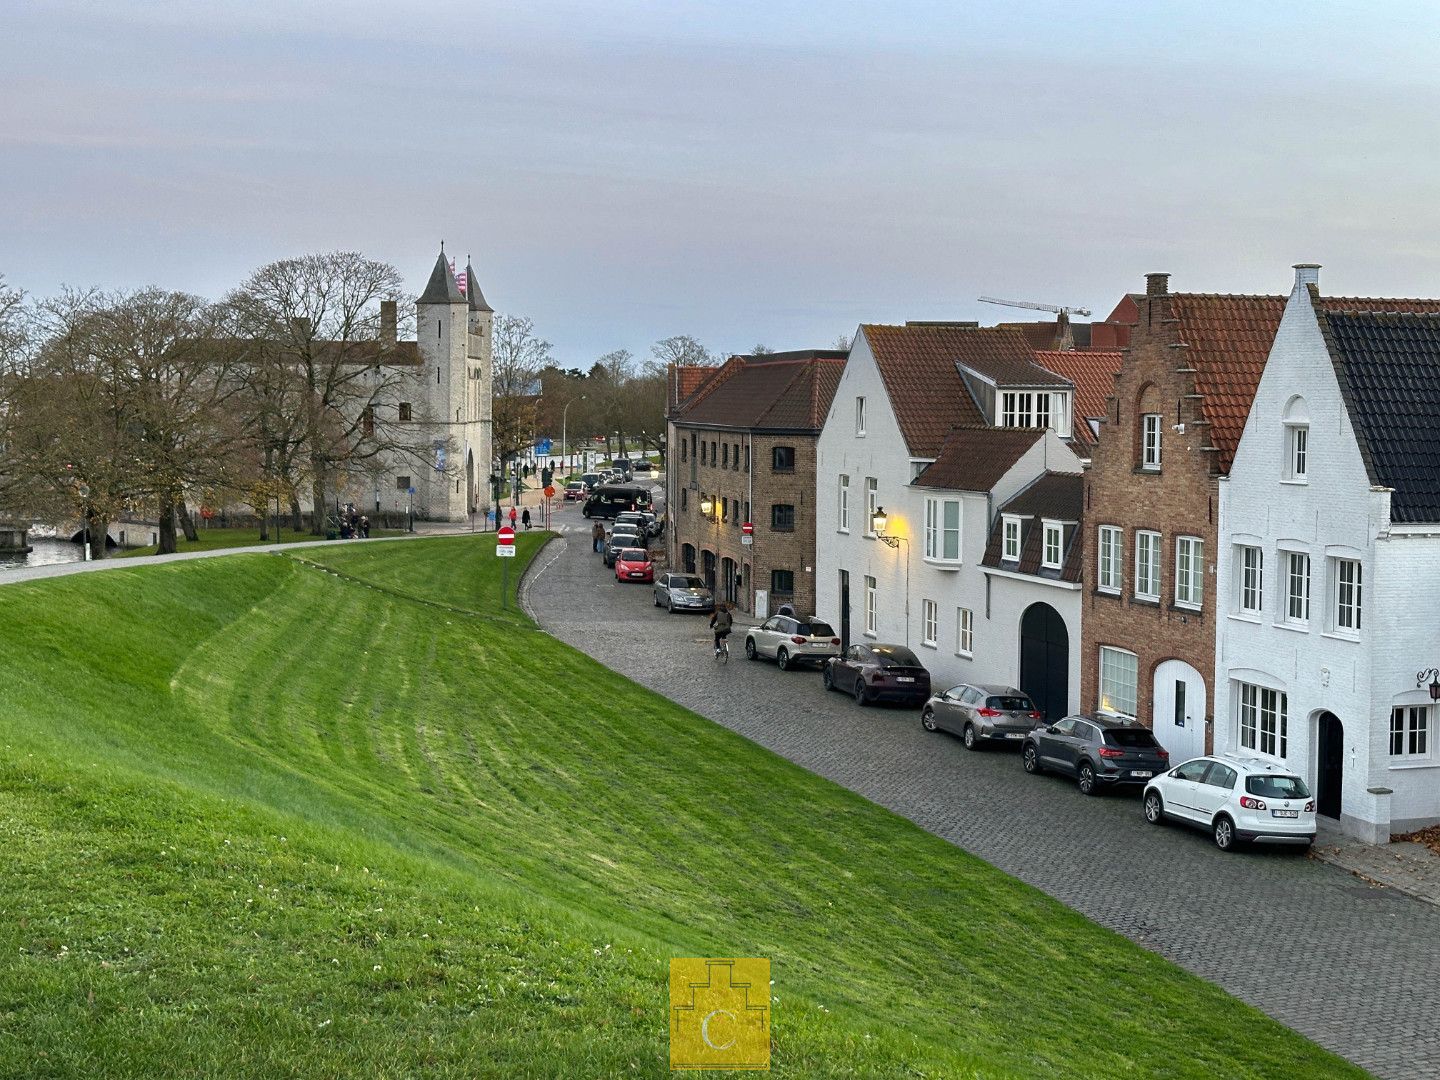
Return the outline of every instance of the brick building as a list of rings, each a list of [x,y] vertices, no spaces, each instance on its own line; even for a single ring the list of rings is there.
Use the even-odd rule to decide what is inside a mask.
[[[669,545],[671,566],[702,575],[717,596],[748,612],[763,615],[788,602],[804,614],[814,612],[816,442],[844,367],[845,353],[826,349],[732,357],[676,406],[669,418]],[[742,524],[753,523],[752,543],[743,543]]]

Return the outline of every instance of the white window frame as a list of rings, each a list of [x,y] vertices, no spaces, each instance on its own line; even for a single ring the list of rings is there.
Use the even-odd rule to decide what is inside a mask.
[[[1204,539],[1192,536],[1181,536],[1176,538],[1175,583],[1175,602],[1177,606],[1192,610],[1203,610],[1204,579]]]
[[[1130,651],[1102,645],[1099,650],[1099,672],[1100,712],[1109,715],[1135,718],[1138,714],[1138,655]],[[1116,682],[1116,677],[1128,674],[1132,677],[1128,685]],[[1128,692],[1127,698],[1120,698],[1116,691]]]
[[[1363,607],[1363,565],[1358,559],[1338,558],[1330,559],[1333,585],[1331,592],[1331,629],[1334,634],[1353,638],[1359,636],[1362,627]]]
[[[866,408],[865,404],[866,400],[864,396],[857,396],[855,400],[855,417],[856,427],[855,432],[857,437],[866,437]]]
[[[1120,527],[1101,525],[1099,529],[1097,555],[1097,589],[1102,592],[1117,595],[1123,591],[1123,568],[1124,554],[1123,531]]]
[[[1160,586],[1162,571],[1161,546],[1161,533],[1149,530],[1136,530],[1136,537],[1134,596],[1138,599],[1158,602],[1160,598]]]
[[[961,545],[963,512],[960,498],[926,497],[925,504],[924,558],[926,562],[957,566],[962,560],[962,550]],[[953,529],[947,522],[947,515],[952,508],[954,513]],[[953,555],[948,553],[947,548],[953,539]]]
[[[1021,553],[1022,518],[1012,515],[1002,515],[1002,561],[1018,562]]]
[[[1264,612],[1264,584],[1263,549],[1254,545],[1237,545],[1235,564],[1236,570],[1236,599],[1238,613],[1256,618]]]
[[[1285,478],[1288,482],[1301,484],[1308,483],[1308,422],[1286,422],[1285,427]]]
[[[866,517],[864,525],[864,535],[871,538],[875,536],[873,521],[878,507],[878,479],[874,477],[866,477]]]
[[[876,578],[866,575],[864,579],[864,635],[873,638],[877,636],[877,617],[876,613],[877,591]]]
[[[938,639],[938,602],[928,599],[922,599],[922,645],[933,648],[937,647]]]
[[[1061,569],[1064,561],[1064,531],[1062,523],[1048,520],[1042,520],[1042,557],[1041,562],[1042,568],[1051,569]],[[1052,539],[1054,555],[1052,559]]]
[[[1050,414],[1053,427],[1058,437],[1069,439],[1072,435],[1072,415],[1071,396],[1068,391],[1055,391],[1050,393]]]
[[[1309,553],[1300,551],[1284,551],[1286,590],[1285,606],[1282,615],[1282,621],[1291,626],[1308,626],[1310,619],[1312,562]],[[1303,574],[1297,574],[1297,566],[1303,569]]]
[[[956,632],[956,655],[969,658],[973,657],[974,643],[974,615],[972,609],[961,607],[957,609]]]
[[[1142,415],[1142,441],[1141,470],[1156,471],[1161,470],[1163,418],[1161,414],[1149,413]]]
[[[1241,682],[1237,684],[1237,720],[1239,728],[1239,741],[1241,746],[1273,758],[1286,759],[1288,752],[1288,700],[1285,692],[1254,684]]]
[[[841,474],[839,478],[838,499],[838,532],[849,533],[849,474]]]
[[[1432,757],[1432,743],[1434,706],[1423,704],[1409,704],[1392,706],[1388,745],[1389,755],[1392,759],[1404,762],[1429,761]],[[1400,744],[1397,750],[1397,738]]]

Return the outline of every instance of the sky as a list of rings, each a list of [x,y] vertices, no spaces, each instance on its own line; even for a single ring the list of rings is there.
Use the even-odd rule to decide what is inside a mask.
[[[1170,272],[1174,291],[1287,293],[1295,262],[1320,262],[1322,291],[1353,295],[1440,296],[1440,6],[1430,2],[924,2],[469,0],[247,0],[235,2],[0,0],[0,275],[39,296],[69,285],[121,289],[157,285],[218,298],[267,261],[311,252],[352,249],[395,265],[418,294],[443,240],[448,254],[472,257],[486,297],[499,312],[530,316],[563,365],[584,367],[614,348],[645,357],[655,339],[689,333],[717,352],[830,346],[862,321],[1030,318],[1026,312],[976,302],[981,294],[1093,309],[1099,319],[1152,271]]]

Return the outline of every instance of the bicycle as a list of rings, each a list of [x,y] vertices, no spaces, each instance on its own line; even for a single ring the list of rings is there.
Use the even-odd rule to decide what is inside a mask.
[[[729,654],[728,635],[721,638],[719,644],[715,647],[714,654],[716,663],[721,664],[728,664]]]

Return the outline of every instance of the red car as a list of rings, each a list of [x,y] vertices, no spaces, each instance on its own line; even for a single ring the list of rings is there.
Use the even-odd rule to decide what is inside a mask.
[[[621,550],[616,556],[614,567],[617,582],[635,582],[654,583],[654,568],[649,555],[644,549],[628,548]]]

